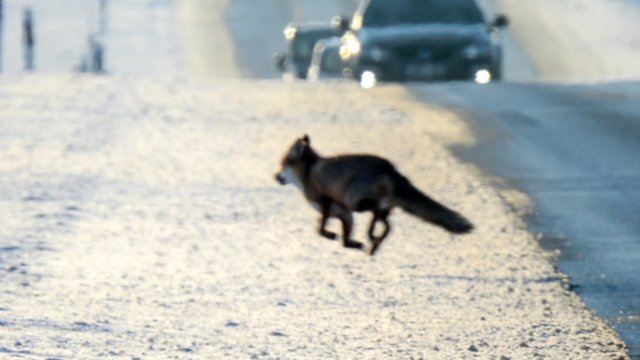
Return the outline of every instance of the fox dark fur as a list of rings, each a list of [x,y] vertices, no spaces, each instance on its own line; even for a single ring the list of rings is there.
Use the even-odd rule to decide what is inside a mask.
[[[456,234],[464,234],[473,231],[473,225],[462,215],[435,201],[412,185],[410,181],[396,170],[392,163],[385,159],[374,155],[344,155],[332,157],[322,157],[312,149],[309,137],[306,135],[294,142],[282,160],[282,169],[276,175],[277,181],[283,185],[292,183],[301,189],[305,197],[321,214],[319,230],[320,235],[333,240],[337,238],[336,234],[326,229],[327,220],[331,217],[338,218],[342,224],[342,242],[344,247],[359,249],[363,248],[363,244],[351,239],[353,224],[353,212],[370,211],[373,215],[368,231],[371,247],[368,254],[374,255],[390,231],[389,214],[394,207],[399,207],[411,214]],[[376,225],[379,221],[384,226],[380,234],[376,235]]]

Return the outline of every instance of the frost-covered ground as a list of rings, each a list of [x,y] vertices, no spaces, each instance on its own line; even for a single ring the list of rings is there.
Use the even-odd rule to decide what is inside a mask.
[[[177,11],[175,1],[112,0],[105,34],[107,70],[116,77],[41,75],[5,76],[0,81],[0,357],[46,359],[111,358],[443,358],[625,358],[623,346],[613,332],[568,291],[546,256],[492,188],[443,150],[440,141],[459,141],[463,129],[447,112],[410,102],[402,88],[388,87],[365,93],[350,84],[314,84],[221,80],[198,82],[165,79],[194,73],[234,78],[245,72],[234,70],[232,45],[222,24],[212,24],[214,47],[186,25],[224,20],[222,14],[201,19],[197,5],[222,9],[227,0],[181,2]],[[374,260],[315,235],[317,216],[294,188],[279,188],[272,178],[281,154],[293,139],[306,131],[322,153],[365,151],[388,156],[425,191],[470,217],[479,227],[471,236],[454,237],[397,211],[393,218],[393,233]],[[97,2],[5,0],[4,71],[21,72],[19,20],[23,4],[32,4],[38,24],[37,73],[66,73],[78,65],[86,50],[87,35],[97,30]],[[357,237],[363,239],[366,217],[357,217]],[[205,63],[217,46],[220,52],[215,65]],[[165,80],[123,75],[131,74],[162,76]]]
[[[367,93],[349,84],[306,85],[270,82],[216,81],[197,83],[120,78],[39,76],[1,79],[0,86],[0,214],[0,355],[39,359],[112,358],[489,358],[624,358],[624,349],[611,329],[585,309],[579,299],[569,291],[544,254],[494,190],[479,180],[471,169],[459,164],[427,132],[428,120],[446,116],[436,109],[422,109],[419,117],[391,104],[404,90],[391,87]],[[348,151],[381,153],[390,158],[422,189],[468,216],[478,227],[470,236],[454,237],[398,211],[392,219],[395,228],[375,259],[315,235],[317,216],[294,187],[278,187],[272,177],[281,154],[295,137],[308,132],[319,150],[327,154]],[[366,217],[358,216],[356,237],[363,240]]]

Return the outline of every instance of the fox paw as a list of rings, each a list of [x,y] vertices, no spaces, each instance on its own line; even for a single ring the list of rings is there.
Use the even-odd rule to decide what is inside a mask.
[[[360,242],[353,240],[345,240],[343,243],[344,247],[354,249],[363,249],[364,245]]]
[[[321,230],[320,233],[320,235],[330,240],[335,240],[337,239],[337,235],[334,233],[329,231],[323,230]]]
[[[369,256],[374,256],[380,244],[381,243],[374,243],[369,250],[368,253]]]

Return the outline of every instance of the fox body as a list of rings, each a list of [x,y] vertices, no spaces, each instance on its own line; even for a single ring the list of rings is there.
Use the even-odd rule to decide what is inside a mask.
[[[333,240],[337,238],[336,234],[325,229],[327,222],[330,217],[338,218],[342,224],[342,242],[344,247],[362,249],[364,244],[351,239],[351,234],[353,227],[353,212],[370,211],[373,215],[368,231],[371,247],[368,253],[373,256],[390,231],[389,214],[394,207],[399,207],[424,220],[439,226],[453,233],[461,234],[470,232],[473,228],[472,224],[460,214],[435,201],[413,186],[408,179],[398,172],[392,163],[385,159],[372,155],[344,155],[332,157],[322,157],[311,148],[309,136],[304,136],[294,142],[283,158],[281,170],[276,174],[276,179],[281,185],[293,184],[300,188],[306,198],[321,214],[319,230],[320,235]],[[376,225],[382,223],[382,231],[376,235]]]

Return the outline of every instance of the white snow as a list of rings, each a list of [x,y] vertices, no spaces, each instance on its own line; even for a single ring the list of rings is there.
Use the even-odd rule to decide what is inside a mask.
[[[533,358],[535,353],[548,358],[572,358],[625,356],[617,336],[562,285],[564,280],[494,190],[453,159],[429,134],[425,118],[447,122],[438,108],[406,109],[399,99],[406,98],[403,88],[385,87],[366,93],[354,84],[316,84],[219,80],[199,83],[120,77],[79,77],[37,76],[4,78],[0,83],[0,219],[0,282],[0,354],[33,358],[326,358]],[[393,232],[374,259],[316,235],[317,216],[295,187],[279,187],[273,178],[282,152],[305,131],[321,153],[372,152],[390,157],[420,188],[471,218],[478,228],[471,236],[453,237],[400,211],[392,215]],[[364,240],[367,216],[357,216],[356,238]]]

